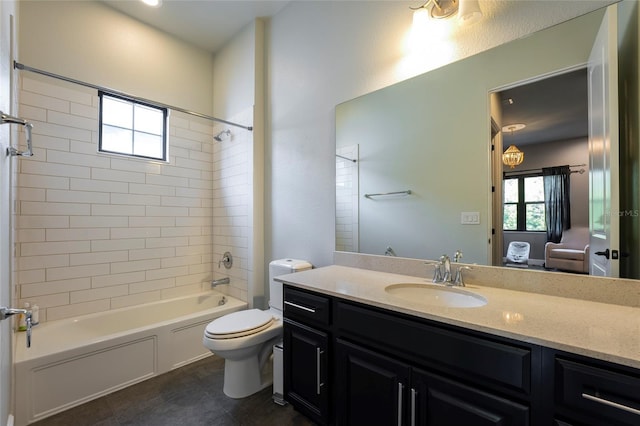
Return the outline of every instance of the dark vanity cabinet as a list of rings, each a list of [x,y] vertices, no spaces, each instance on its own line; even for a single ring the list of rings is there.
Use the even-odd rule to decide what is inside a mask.
[[[342,299],[285,286],[284,352],[285,356],[285,399],[319,424],[354,425],[436,425],[440,426],[541,425],[640,425],[640,374],[638,370],[514,340],[453,326]]]
[[[549,368],[547,372],[549,379],[554,385],[554,416],[558,425],[622,425],[635,426],[640,425],[640,374],[638,370],[561,352],[548,350]]]
[[[293,405],[302,413],[319,424],[328,424],[330,420],[330,396],[329,373],[330,339],[331,335],[329,330],[331,323],[330,300],[326,297],[308,293],[287,287],[284,291],[284,330],[283,337],[284,359],[284,391],[285,399]]]
[[[336,389],[336,423],[347,425],[372,424],[399,425],[529,425],[531,417],[530,398],[532,387],[532,353],[539,349],[482,338],[408,317],[338,300],[335,304],[336,342],[336,371],[342,382]]]

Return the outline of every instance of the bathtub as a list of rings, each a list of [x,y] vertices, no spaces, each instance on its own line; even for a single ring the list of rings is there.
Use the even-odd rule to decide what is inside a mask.
[[[247,303],[229,296],[224,296],[225,304],[219,305],[224,295],[215,291],[203,293],[136,306],[43,323],[33,328],[31,349],[26,348],[25,333],[17,333],[14,364],[15,396],[15,417],[17,426],[26,425],[117,390],[208,356],[210,352],[202,344],[204,329],[210,321],[225,314],[247,308]]]

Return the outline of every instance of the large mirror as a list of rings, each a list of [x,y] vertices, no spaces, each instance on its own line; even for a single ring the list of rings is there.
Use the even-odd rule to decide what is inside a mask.
[[[461,250],[467,263],[502,265],[510,237],[502,232],[502,188],[503,166],[499,162],[504,134],[494,103],[501,103],[500,94],[521,83],[584,69],[605,11],[599,10],[558,25],[341,104],[336,107],[336,250],[424,259],[437,259],[440,255]],[[637,212],[637,199],[628,172],[637,168],[637,134],[630,150],[621,134],[620,169],[612,165],[620,176],[621,199],[625,198],[625,212]],[[620,215],[621,249],[632,255],[620,260],[620,276],[639,278],[632,265],[637,265],[638,250],[632,251],[625,244],[636,248],[640,239],[637,215]],[[621,22],[637,14],[635,2],[629,2],[619,20],[620,48],[637,48],[637,23]],[[627,132],[637,127],[637,95],[621,101],[621,126]],[[635,72],[631,86],[620,90],[621,94],[637,93],[637,55],[620,55],[620,73]],[[562,161],[576,167],[576,179],[587,179],[589,161],[588,157],[577,156]],[[532,252],[541,253],[547,236],[533,244]],[[574,209],[579,217],[589,208],[581,205]],[[634,109],[635,118],[629,118],[624,108]],[[492,152],[491,145],[497,140],[500,152]],[[634,36],[630,39],[625,31],[627,25]],[[518,167],[531,169],[531,161]],[[498,202],[492,188],[498,186]]]

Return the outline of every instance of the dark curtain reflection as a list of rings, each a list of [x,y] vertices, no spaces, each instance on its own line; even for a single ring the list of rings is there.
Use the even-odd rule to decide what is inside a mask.
[[[550,167],[542,169],[545,198],[546,215],[547,241],[557,243],[561,241],[563,230],[571,228],[570,207],[570,166],[566,166]]]

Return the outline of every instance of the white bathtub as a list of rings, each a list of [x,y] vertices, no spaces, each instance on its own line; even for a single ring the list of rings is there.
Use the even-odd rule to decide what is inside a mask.
[[[219,305],[223,295],[214,291],[67,319],[46,322],[33,328],[31,349],[26,348],[25,333],[18,333],[14,364],[16,426],[25,425],[117,390],[208,356],[210,352],[202,344],[204,329],[209,322],[222,315],[247,308],[246,302],[227,296],[225,305]]]

